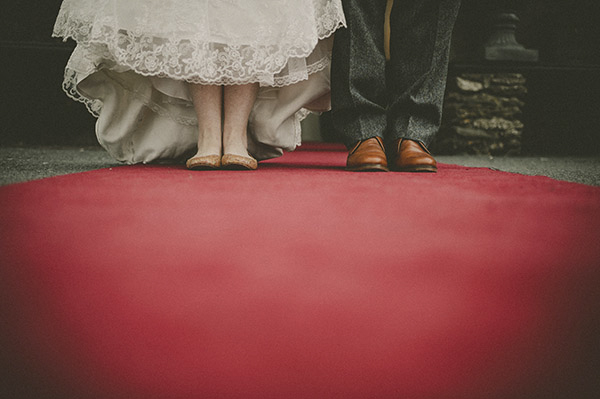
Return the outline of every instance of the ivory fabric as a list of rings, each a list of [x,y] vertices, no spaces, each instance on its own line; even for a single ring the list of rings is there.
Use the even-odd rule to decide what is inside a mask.
[[[63,87],[69,96],[86,104],[91,113],[98,117],[96,131],[99,142],[116,159],[127,163],[150,162],[158,160],[179,158],[195,150],[197,139],[197,122],[188,87],[189,83],[227,85],[259,82],[261,88],[249,122],[249,152],[259,159],[276,157],[300,144],[300,121],[308,114],[308,109],[319,112],[329,109],[329,68],[331,55],[332,35],[345,21],[340,0],[64,0],[53,30],[53,36],[76,40],[77,45],[66,66]]]

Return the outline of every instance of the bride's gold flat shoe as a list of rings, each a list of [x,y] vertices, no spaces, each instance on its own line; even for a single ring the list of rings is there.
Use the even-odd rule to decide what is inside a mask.
[[[221,167],[221,155],[208,155],[206,156],[197,156],[191,158],[186,161],[186,168],[193,170],[204,170],[217,169]]]
[[[257,170],[258,162],[253,157],[249,157],[231,154],[226,154],[222,156],[221,161],[222,168],[228,169],[232,169],[245,170],[243,169],[252,170]]]

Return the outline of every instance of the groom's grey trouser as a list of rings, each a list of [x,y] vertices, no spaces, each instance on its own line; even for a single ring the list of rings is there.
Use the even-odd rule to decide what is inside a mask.
[[[391,28],[390,47],[391,58],[386,70],[386,62],[384,48],[384,27],[386,0],[342,0],[348,28],[339,30],[335,33],[332,67],[332,118],[334,127],[348,147],[360,140],[378,136],[389,142],[401,137],[421,141],[428,146],[438,130],[441,120],[452,32],[461,0],[395,0],[390,17]]]

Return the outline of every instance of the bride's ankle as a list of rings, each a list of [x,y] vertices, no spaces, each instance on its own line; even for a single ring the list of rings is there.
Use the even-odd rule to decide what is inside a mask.
[[[197,144],[197,156],[222,155],[222,145],[223,147],[221,132],[218,130],[203,130],[201,129],[199,133]]]
[[[223,154],[227,154],[244,156],[245,157],[249,156],[248,149],[247,151],[247,146],[243,143],[230,143],[223,146]]]
[[[247,146],[248,148],[247,139],[247,133],[245,129],[228,129],[226,125],[223,134],[223,154],[227,154],[243,156],[245,157],[249,156]]]
[[[250,157],[250,156],[247,150],[243,149],[245,150],[227,150],[223,151],[223,155],[235,155],[245,157]]]
[[[222,146],[218,143],[213,143],[199,142],[197,147],[197,151],[196,156],[221,155],[222,155]]]

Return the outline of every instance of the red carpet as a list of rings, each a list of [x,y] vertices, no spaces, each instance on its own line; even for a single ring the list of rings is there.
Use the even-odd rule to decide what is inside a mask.
[[[598,374],[600,363],[600,188],[481,169],[442,165],[438,174],[354,173],[342,171],[346,153],[333,146],[299,151],[263,164],[257,172],[190,172],[179,166],[125,166],[0,187],[0,317],[4,397],[117,398],[379,398],[412,397],[442,398],[591,397],[600,392]]]

